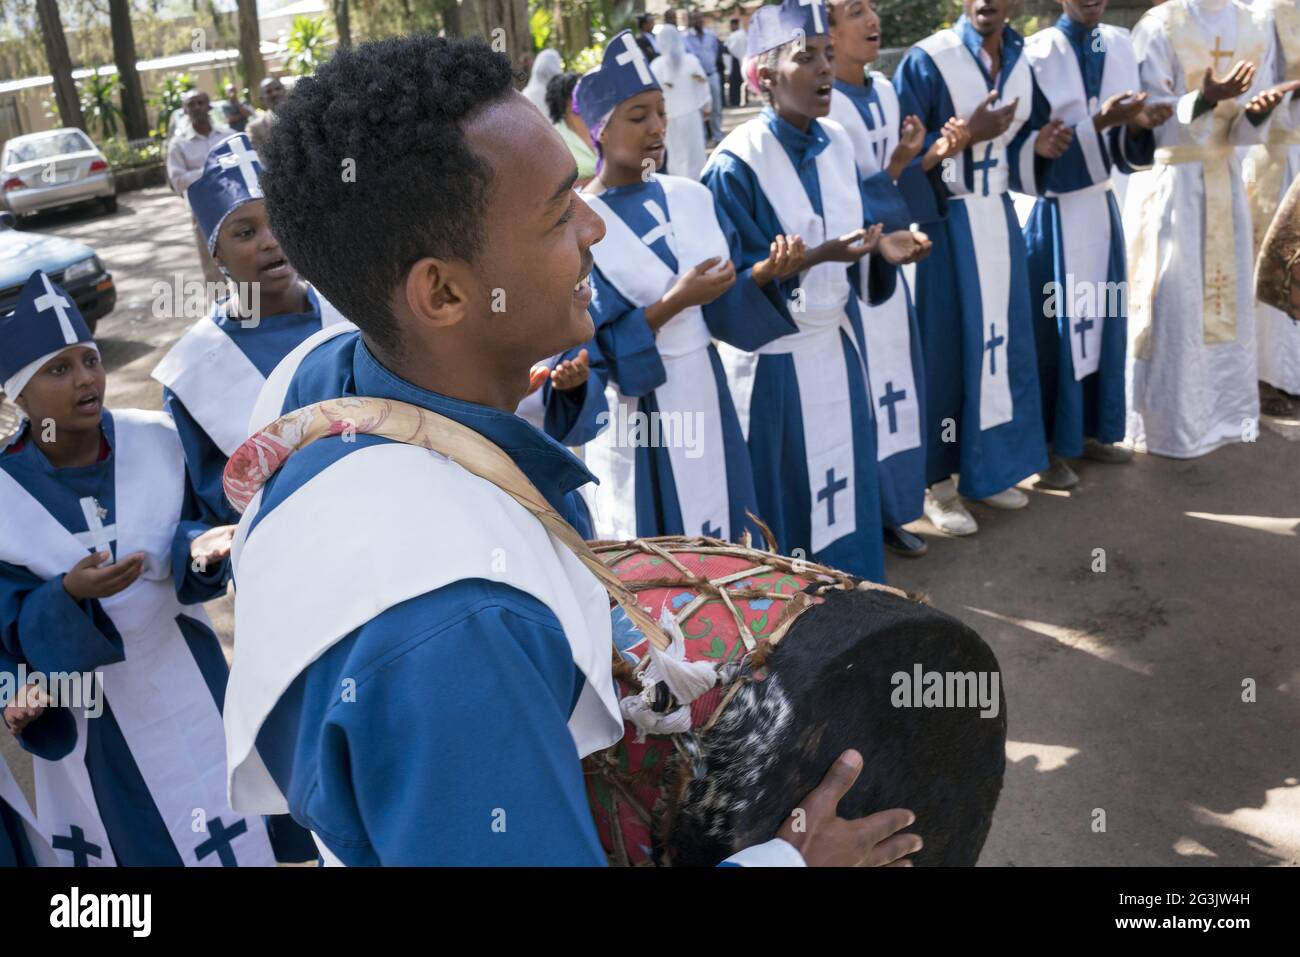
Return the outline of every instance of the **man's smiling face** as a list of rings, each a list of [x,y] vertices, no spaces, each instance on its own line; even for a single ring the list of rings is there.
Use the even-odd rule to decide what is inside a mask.
[[[540,112],[520,94],[514,93],[485,107],[468,121],[464,128],[468,145],[491,169],[484,223],[484,245],[474,264],[482,298],[475,311],[482,317],[485,340],[492,348],[519,358],[526,366],[588,341],[595,331],[587,310],[591,300],[590,272],[594,263],[590,248],[604,236],[604,222],[573,190],[578,171],[566,145]]]

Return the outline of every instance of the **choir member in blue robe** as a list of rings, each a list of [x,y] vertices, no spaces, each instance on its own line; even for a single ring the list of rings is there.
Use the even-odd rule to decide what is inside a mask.
[[[287,811],[312,830],[327,864],[604,864],[605,859],[587,802],[580,760],[624,735],[611,672],[609,596],[581,562],[503,489],[472,474],[450,457],[359,431],[328,436],[278,457],[241,519],[235,552],[236,644],[225,710],[233,803],[251,813]],[[264,184],[272,223],[288,255],[361,328],[318,344],[299,365],[288,393],[350,376],[343,395],[399,400],[458,422],[504,450],[553,508],[592,476],[566,448],[514,415],[535,363],[590,341],[591,248],[605,233],[600,218],[573,192],[578,168],[559,134],[513,86],[510,62],[481,42],[416,35],[340,50],[280,109],[268,143]],[[790,833],[740,855],[800,864],[802,835]],[[356,162],[356,182],[341,183],[337,171],[346,156]],[[258,461],[258,435],[230,467]],[[391,91],[411,84],[423,92],[418,98],[395,98]]]
[[[164,386],[163,403],[176,425],[185,453],[190,482],[201,509],[200,520],[189,531],[195,536],[211,526],[234,524],[238,518],[221,493],[221,473],[231,452],[246,438],[249,415],[266,377],[291,350],[324,326],[344,321],[341,315],[306,282],[289,263],[268,226],[260,182],[262,166],[246,134],[236,134],[211,149],[202,176],[187,189],[186,197],[218,267],[232,284],[233,294],[215,303],[210,314],[199,320],[176,342],[152,374]]]
[[[663,93],[628,30],[610,40],[601,67],[583,76],[576,91],[577,108],[590,128],[599,156],[597,175],[580,194],[605,222],[606,236],[594,249],[592,314],[609,384],[609,426],[586,447],[585,462],[600,481],[590,492],[596,537],[606,539],[688,534],[739,541],[746,532],[761,542],[761,531],[748,516],[758,512],[748,451],[713,338],[743,348],[795,330],[788,317],[764,292],[781,264],[770,258],[739,272],[732,261],[739,253],[739,238],[707,189],[693,180],[644,171],[663,165],[667,119]]]
[[[902,276],[889,300],[867,307],[860,330],[859,344],[867,361],[868,383],[875,415],[886,547],[910,558],[926,554],[925,540],[901,527],[922,515],[925,488],[924,395],[924,362],[909,282]],[[926,130],[915,116],[902,117],[896,93],[884,75],[867,69],[878,58],[882,40],[880,17],[865,0],[839,0],[828,5],[835,75],[830,118],[844,127],[853,142],[855,159],[865,189],[884,203],[903,203],[902,219],[910,218],[899,181],[924,148]],[[945,135],[933,140],[921,166],[920,188],[943,191],[934,172],[943,158],[965,147],[964,123],[951,119]],[[856,266],[860,281],[867,272]],[[864,301],[868,290],[859,289]]]
[[[1123,440],[1127,424],[1125,378],[1127,339],[1126,248],[1120,209],[1110,185],[1113,171],[1128,175],[1151,166],[1156,148],[1152,129],[1172,115],[1170,104],[1147,104],[1128,31],[1100,23],[1107,3],[1083,5],[1077,0],[1064,0],[1061,19],[1026,40],[1025,52],[1050,115],[1074,128],[1078,147],[1054,163],[1039,186],[1040,195],[1024,223],[1032,300],[1040,312],[1035,324],[1039,378],[1046,436],[1053,454],[1051,468],[1039,476],[1039,486],[1061,490],[1075,486],[1079,479],[1065,459],[1084,457],[1117,464],[1131,460],[1132,452],[1114,444]]]
[[[917,116],[927,130],[927,143],[954,117],[966,120],[971,143],[961,154],[944,159],[942,178],[948,193],[945,211],[934,207],[922,190],[910,191],[914,216],[934,239],[934,253],[916,268],[917,310],[925,356],[928,495],[925,513],[937,527],[952,534],[972,534],[978,527],[957,494],[1003,508],[1023,508],[1028,498],[1014,484],[1047,467],[1024,241],[1008,190],[1033,193],[1049,159],[1072,147],[1069,129],[1059,122],[1031,117],[1035,91],[1032,71],[1022,55],[1023,39],[1007,23],[1011,0],[963,0],[965,13],[953,27],[928,37],[909,50],[893,78],[903,113]]]
[[[276,862],[266,822],[231,811],[223,784],[225,761],[221,716],[227,670],[220,644],[198,603],[221,591],[227,545],[216,531],[194,538],[178,533],[178,525],[199,512],[186,480],[182,448],[170,418],[163,413],[103,409],[105,378],[98,349],[70,296],[38,271],[24,285],[14,313],[0,321],[0,379],[26,420],[0,455],[0,646],[7,657],[42,675],[85,674],[78,702],[59,701],[18,737],[34,757],[39,819],[61,864],[79,866],[270,865]]]
[[[775,300],[795,328],[784,336],[751,344],[751,353],[723,350],[737,407],[746,428],[761,516],[772,529],[781,548],[877,581],[883,577],[882,521],[874,423],[857,336],[861,323],[860,303],[851,268],[867,256],[867,291],[872,302],[885,302],[895,290],[899,264],[924,251],[924,240],[911,234],[902,204],[884,204],[864,190],[854,164],[852,143],[840,125],[828,120],[833,79],[825,6],[789,0],[781,6],[760,7],[747,33],[751,79],[769,102],[761,115],[733,131],[713,154],[702,178],[740,238],[739,269],[751,268],[768,256],[776,236],[798,236],[806,247],[799,261],[777,278]]]

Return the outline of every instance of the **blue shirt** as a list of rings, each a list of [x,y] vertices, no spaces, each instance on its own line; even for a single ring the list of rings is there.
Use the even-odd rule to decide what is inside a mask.
[[[698,35],[692,30],[688,30],[683,33],[683,41],[685,50],[698,58],[703,66],[707,74],[712,75],[717,71],[717,59],[719,52],[719,41],[715,33],[705,29]]]
[[[607,862],[591,817],[578,755],[567,724],[585,682],[557,617],[533,596],[497,582],[469,578],[390,607],[336,643],[296,678],[262,726],[256,746],[297,820],[311,829],[348,865],[602,865]],[[584,466],[557,442],[510,414],[426,391],[384,369],[354,332],[323,344],[301,367],[290,391],[298,396],[313,391],[313,381],[333,381],[342,362],[351,373],[346,393],[402,400],[440,413],[483,434],[506,452],[554,506],[592,478]],[[343,456],[387,439],[361,434],[355,442],[317,441],[293,456],[267,484],[253,529],[296,489]],[[356,683],[354,701],[341,694],[349,680]]]

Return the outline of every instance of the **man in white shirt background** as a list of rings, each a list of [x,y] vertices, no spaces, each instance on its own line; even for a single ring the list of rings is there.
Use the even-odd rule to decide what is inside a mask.
[[[185,117],[179,125],[168,147],[166,164],[168,181],[174,191],[183,197],[189,186],[201,176],[208,153],[214,147],[232,134],[230,130],[213,122],[210,111],[210,100],[208,94],[200,90],[189,90],[181,101]],[[211,258],[206,242],[195,223],[194,233],[205,280],[210,283],[223,281],[222,274]]]

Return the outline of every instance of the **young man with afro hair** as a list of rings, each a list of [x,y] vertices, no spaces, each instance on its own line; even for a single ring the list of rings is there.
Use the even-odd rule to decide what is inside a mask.
[[[617,741],[624,734],[611,676],[609,602],[599,583],[564,545],[501,489],[449,458],[376,434],[367,419],[311,443],[281,427],[271,467],[264,464],[236,540],[236,649],[226,713],[233,802],[246,810],[286,810],[312,830],[327,862],[349,864],[601,864],[606,862],[585,797],[580,758]],[[312,77],[301,81],[280,111],[268,145],[264,188],[273,226],[289,259],[360,328],[310,339],[275,372],[287,408],[327,400],[363,411],[368,400],[395,400],[445,416],[498,446],[557,510],[592,476],[568,450],[514,415],[536,362],[590,340],[590,248],[605,235],[601,219],[574,194],[575,163],[551,124],[511,86],[510,63],[480,42],[411,36],[341,50]],[[915,850],[920,839],[893,833],[910,823],[910,813],[895,810],[848,823],[836,817],[834,799],[809,802],[806,825],[738,856],[782,863],[889,862]],[[861,760],[849,755],[833,767],[824,788],[846,788]]]

